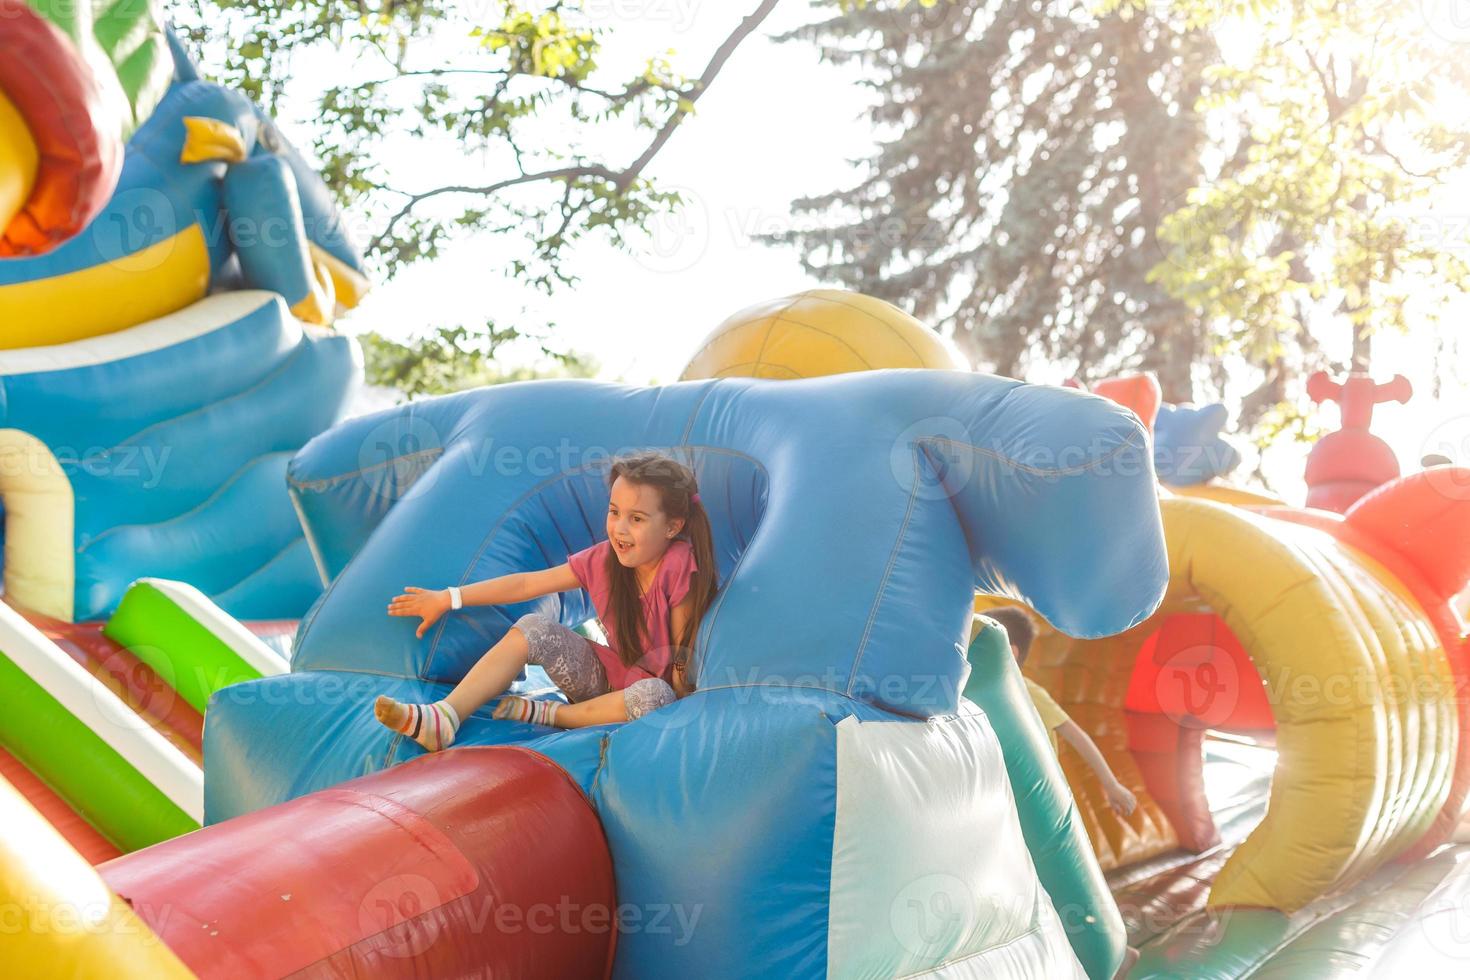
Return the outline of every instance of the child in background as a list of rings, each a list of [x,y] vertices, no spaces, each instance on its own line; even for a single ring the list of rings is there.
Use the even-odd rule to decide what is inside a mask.
[[[1058,751],[1058,734],[1073,747],[1098,777],[1109,805],[1115,812],[1127,818],[1136,807],[1136,798],[1117,778],[1092,740],[1054,700],[1044,688],[1028,677],[1024,679],[1031,698],[1051,739],[1053,750]],[[983,615],[998,622],[1006,629],[1013,655],[1019,665],[1023,667],[1035,634],[1034,625],[1025,610],[1015,606],[987,610]],[[976,616],[972,624],[972,639],[981,627],[980,617]]]

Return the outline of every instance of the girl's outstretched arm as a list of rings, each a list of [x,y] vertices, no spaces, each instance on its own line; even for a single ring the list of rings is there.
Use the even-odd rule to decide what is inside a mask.
[[[460,588],[462,605],[498,605],[524,601],[555,592],[569,591],[580,587],[580,583],[567,563],[552,568],[532,572],[514,573],[469,584]],[[419,616],[423,619],[416,633],[420,637],[445,613],[453,607],[448,589],[430,590],[415,586],[407,586],[403,593],[390,600],[386,611],[392,616]]]
[[[545,595],[580,588],[581,584],[567,562],[554,567],[538,571],[514,573],[472,583],[461,587],[462,605],[499,605],[525,601]]]

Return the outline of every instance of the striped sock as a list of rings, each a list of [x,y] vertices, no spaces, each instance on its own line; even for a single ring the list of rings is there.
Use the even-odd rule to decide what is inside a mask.
[[[375,715],[384,725],[415,740],[428,751],[433,752],[447,747],[453,743],[460,725],[460,720],[454,708],[447,701],[442,700],[429,704],[403,703],[384,695],[378,698],[374,706]]]
[[[560,703],[556,701],[532,700],[517,696],[505,696],[494,710],[492,717],[496,719],[519,721],[548,726],[554,726],[555,715]]]

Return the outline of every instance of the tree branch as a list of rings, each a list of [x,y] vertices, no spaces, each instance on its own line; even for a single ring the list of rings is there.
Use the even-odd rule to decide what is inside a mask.
[[[692,106],[704,93],[717,76],[728,59],[744,40],[760,25],[776,6],[779,0],[763,0],[758,8],[746,17],[719,47],[685,99]],[[664,125],[641,155],[623,174],[616,182],[619,192],[623,191],[642,171],[667,141],[682,120],[690,112],[681,105]]]
[[[470,194],[486,196],[514,186],[546,180],[573,180],[579,177],[600,177],[612,182],[619,195],[627,190],[664,146],[700,97],[706,92],[733,53],[759,26],[775,8],[779,0],[762,0],[758,7],[744,18],[716,50],[702,73],[687,92],[680,93],[681,103],[659,129],[642,153],[630,164],[620,171],[604,165],[588,164],[527,173],[523,170],[519,175],[482,186],[449,185],[414,194],[391,217],[382,231],[368,243],[368,252],[376,251],[391,235],[399,223],[424,201],[447,194]],[[611,94],[591,89],[578,83],[570,83],[568,87],[610,98]],[[638,94],[639,86],[635,82],[624,94]],[[562,223],[563,232],[570,222],[569,216]]]

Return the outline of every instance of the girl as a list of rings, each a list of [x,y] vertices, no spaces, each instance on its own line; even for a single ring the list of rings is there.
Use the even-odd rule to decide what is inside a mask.
[[[605,540],[570,556],[564,564],[542,571],[515,573],[437,592],[409,586],[387,606],[389,615],[423,617],[416,634],[421,637],[445,612],[467,605],[510,604],[580,587],[587,590],[612,646],[596,643],[539,613],[522,616],[444,699],[430,704],[401,703],[386,695],[376,698],[374,714],[385,726],[411,737],[432,753],[453,743],[461,720],[504,691],[528,663],[541,666],[572,703],[504,697],[492,717],[570,728],[632,720],[688,694],[695,688],[688,658],[701,620],[717,589],[711,532],[691,470],[657,451],[616,458],[611,468]]]

